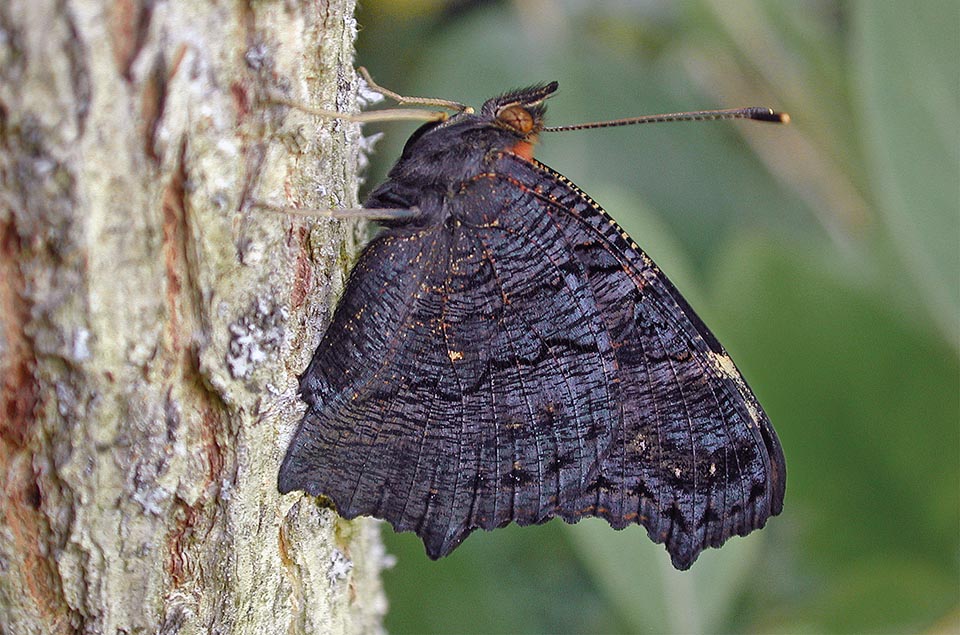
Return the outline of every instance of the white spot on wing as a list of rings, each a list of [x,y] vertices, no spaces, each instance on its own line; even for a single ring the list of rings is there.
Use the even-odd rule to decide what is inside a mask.
[[[748,427],[754,427],[754,425],[758,425],[761,419],[758,408],[754,400],[752,399],[751,394],[742,377],[729,356],[709,351],[707,355],[713,366],[720,374],[732,380],[736,385],[743,399],[749,414],[752,421],[748,422]]]

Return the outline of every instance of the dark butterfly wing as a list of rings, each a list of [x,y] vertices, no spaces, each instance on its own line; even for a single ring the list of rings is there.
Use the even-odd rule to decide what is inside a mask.
[[[785,479],[782,451],[768,419],[722,348],[653,263],[592,200],[557,173],[507,154],[492,171],[469,182],[450,204],[455,222],[407,238],[389,234],[375,240],[358,263],[330,328],[301,384],[309,408],[281,469],[280,491],[299,489],[331,497],[343,516],[373,515],[421,536],[431,557],[447,555],[474,529],[543,522],[557,515],[572,523],[584,516],[601,516],[616,528],[641,523],[655,541],[665,543],[676,568],[687,569],[704,547],[721,545],[730,535],[747,533],[781,510]]]
[[[582,315],[589,318],[604,368],[615,367],[610,384],[620,412],[601,412],[605,426],[597,480],[585,482],[586,489],[603,492],[591,509],[562,506],[556,513],[569,520],[581,513],[603,516],[617,529],[635,521],[646,526],[652,540],[666,543],[676,568],[687,569],[704,547],[718,547],[733,534],[744,535],[764,525],[767,517],[781,513],[785,484],[785,466],[781,447],[771,424],[727,353],[659,269],[594,201],[559,174],[542,165],[533,165],[508,153],[492,173],[477,179],[471,188],[481,200],[512,200],[512,204],[492,215],[477,214],[481,207],[472,208],[476,225],[518,236],[566,271],[566,286],[584,307]],[[554,310],[560,311],[566,302],[558,301]]]

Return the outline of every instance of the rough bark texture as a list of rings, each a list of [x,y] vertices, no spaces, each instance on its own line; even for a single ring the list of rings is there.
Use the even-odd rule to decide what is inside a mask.
[[[12,0],[0,6],[0,633],[340,633],[377,631],[385,605],[378,576],[383,556],[374,524],[342,521],[311,498],[276,493],[277,465],[303,407],[296,396],[296,374],[306,366],[356,243],[356,228],[329,221],[301,222],[250,208],[252,199],[309,207],[354,206],[360,135],[356,126],[320,121],[266,102],[268,90],[329,109],[355,109],[353,0],[307,3]]]

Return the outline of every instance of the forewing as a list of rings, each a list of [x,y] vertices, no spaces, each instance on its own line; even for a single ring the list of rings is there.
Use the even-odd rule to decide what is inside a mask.
[[[645,526],[653,540],[665,543],[676,567],[687,569],[704,547],[717,547],[734,534],[745,535],[781,511],[785,485],[785,467],[780,444],[767,417],[726,352],[661,271],[594,201],[556,172],[506,153],[493,171],[479,177],[462,192],[464,220],[485,233],[484,244],[524,245],[522,258],[501,258],[500,269],[513,272],[515,278],[552,268],[563,282],[553,297],[515,298],[509,305],[537,331],[577,326],[577,343],[551,345],[552,356],[561,359],[580,353],[572,368],[558,368],[541,386],[572,384],[578,389],[563,408],[568,418],[576,406],[575,427],[589,441],[588,452],[582,452],[579,487],[561,489],[554,513],[571,522],[585,515],[602,516],[618,529],[635,522]],[[489,205],[467,206],[470,200],[510,202],[493,211]],[[549,452],[541,456],[541,466],[557,458]],[[520,510],[517,519],[531,518],[533,512]]]

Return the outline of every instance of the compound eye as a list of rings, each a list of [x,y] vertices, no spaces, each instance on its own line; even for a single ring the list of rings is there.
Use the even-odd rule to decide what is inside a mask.
[[[519,105],[513,105],[503,109],[497,113],[497,119],[501,124],[505,125],[520,134],[525,135],[529,134],[534,128],[534,118],[528,110]]]

